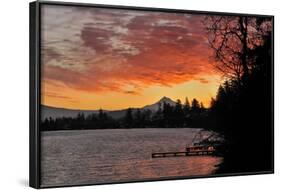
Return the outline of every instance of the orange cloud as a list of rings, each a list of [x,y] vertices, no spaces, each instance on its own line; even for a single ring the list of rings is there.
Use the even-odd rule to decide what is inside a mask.
[[[209,57],[211,53],[206,40],[206,35],[201,21],[204,15],[197,15],[170,13],[164,13],[144,11],[136,11],[112,9],[66,7],[62,6],[54,8],[52,5],[44,5],[42,13],[42,78],[44,83],[52,83],[52,85],[61,85],[65,88],[74,89],[92,93],[102,93],[115,92],[133,95],[143,95],[144,90],[152,86],[172,87],[175,85],[182,84],[194,80],[207,84],[209,81],[204,78],[204,76],[215,76]],[[44,93],[48,93],[51,97],[53,95],[51,89],[45,89]]]

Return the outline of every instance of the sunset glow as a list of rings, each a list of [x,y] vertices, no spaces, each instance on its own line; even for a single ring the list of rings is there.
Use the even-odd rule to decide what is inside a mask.
[[[221,76],[214,71],[211,58],[212,52],[208,45],[206,34],[202,21],[204,15],[194,15],[178,13],[161,13],[157,12],[93,8],[87,7],[70,7],[46,5],[42,9],[42,31],[41,35],[42,55],[41,65],[42,71],[42,104],[57,107],[77,109],[100,109],[113,110],[131,107],[140,107],[157,102],[161,97],[166,96],[174,100],[179,99],[184,103],[185,97],[196,98],[208,107],[211,97],[215,96],[218,86],[221,81]]]

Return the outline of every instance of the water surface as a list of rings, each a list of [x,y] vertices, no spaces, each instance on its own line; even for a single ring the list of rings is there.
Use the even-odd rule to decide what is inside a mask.
[[[178,157],[164,158],[151,158],[151,152],[180,151],[184,151],[185,145],[191,143],[194,136],[199,130],[190,128],[180,129],[164,129],[154,128],[152,129],[117,129],[95,130],[48,131],[42,132],[41,141],[41,155],[42,159],[41,166],[41,183],[43,187],[49,186],[72,185],[113,182],[117,182],[135,180],[142,180],[159,178],[204,175],[208,175],[215,172],[217,164],[221,163],[222,158],[218,157],[206,156]]]

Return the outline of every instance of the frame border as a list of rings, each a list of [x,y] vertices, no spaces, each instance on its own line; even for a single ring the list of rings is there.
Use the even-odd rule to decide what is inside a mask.
[[[210,11],[201,11],[177,9],[147,7],[141,7],[118,5],[95,4],[89,3],[66,2],[52,1],[43,1],[37,0],[29,4],[29,43],[30,59],[29,70],[30,74],[29,78],[30,90],[29,88],[30,98],[29,111],[30,115],[29,136],[29,186],[37,189],[40,188],[74,187],[81,186],[97,185],[116,184],[159,181],[193,179],[204,178],[227,177],[251,175],[270,174],[274,174],[274,32],[274,15],[251,14],[245,13],[216,12]],[[68,185],[41,186],[41,159],[40,122],[41,114],[40,110],[41,98],[41,27],[41,9],[42,5],[65,6],[70,6],[87,7],[98,8],[141,11],[160,12],[175,13],[200,14],[231,16],[266,17],[271,18],[272,22],[272,47],[270,68],[271,70],[271,82],[270,91],[271,103],[270,107],[271,115],[270,120],[272,140],[271,139],[272,155],[272,170],[266,171],[254,172],[232,173],[204,175],[189,176],[167,177],[154,178],[139,180],[132,180],[128,181],[126,180],[115,182],[95,183],[91,183]]]
[[[39,3],[35,1],[29,4],[29,52],[30,59],[29,68],[29,109],[29,187],[40,188],[40,132],[39,128],[40,112],[40,99],[39,101],[40,95],[40,78],[39,73],[40,62],[39,55],[38,51],[40,50],[39,39],[39,32],[40,34],[39,25],[39,12],[38,14],[39,7]]]

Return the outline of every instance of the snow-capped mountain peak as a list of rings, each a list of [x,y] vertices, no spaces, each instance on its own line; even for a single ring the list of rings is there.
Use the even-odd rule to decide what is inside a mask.
[[[153,104],[149,105],[143,107],[142,109],[148,109],[152,111],[157,111],[159,108],[160,105],[161,107],[164,103],[169,104],[172,106],[175,106],[176,102],[169,98],[165,96],[163,97],[157,102]]]

